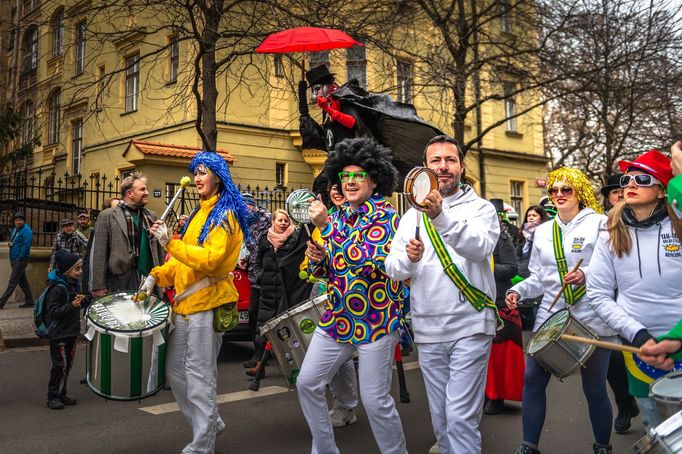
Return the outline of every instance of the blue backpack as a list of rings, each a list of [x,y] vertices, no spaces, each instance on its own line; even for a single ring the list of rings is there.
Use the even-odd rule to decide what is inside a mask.
[[[45,316],[46,296],[51,289],[56,286],[62,287],[67,293],[67,300],[68,298],[68,288],[63,283],[55,282],[51,282],[43,291],[35,302],[33,310],[34,321],[33,322],[34,333],[40,338],[48,338],[50,331],[56,322],[53,320],[49,327],[45,322]]]

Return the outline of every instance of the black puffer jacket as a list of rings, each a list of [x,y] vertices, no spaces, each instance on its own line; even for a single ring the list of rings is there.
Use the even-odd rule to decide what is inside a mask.
[[[49,340],[56,340],[80,335],[80,308],[74,307],[71,303],[74,299],[77,293],[77,284],[73,281],[67,282],[68,286],[68,291],[59,285],[54,285],[54,280],[47,283],[52,286],[45,297],[45,311],[44,313],[46,326],[50,327],[49,334]]]
[[[506,293],[512,285],[511,280],[517,273],[517,260],[514,245],[508,233],[502,230],[499,238],[493,253],[494,267],[494,276],[496,284],[496,305],[500,308],[507,308],[504,302]]]
[[[262,272],[259,279],[259,284],[261,289],[258,316],[258,322],[263,323],[289,308],[298,304],[308,298],[311,292],[311,284],[305,280],[299,279],[299,267],[305,252],[308,236],[305,229],[298,228],[276,252],[267,237],[267,233],[262,236],[258,246],[258,262],[257,266]]]

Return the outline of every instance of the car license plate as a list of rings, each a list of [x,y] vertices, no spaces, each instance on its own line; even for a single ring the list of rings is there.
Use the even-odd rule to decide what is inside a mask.
[[[249,319],[249,316],[248,311],[243,311],[239,312],[239,322],[242,323],[248,323]]]

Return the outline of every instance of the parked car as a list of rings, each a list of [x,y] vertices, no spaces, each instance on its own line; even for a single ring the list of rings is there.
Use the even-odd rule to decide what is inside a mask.
[[[245,271],[240,269],[233,270],[234,277],[233,281],[239,294],[237,306],[239,313],[239,324],[232,330],[225,333],[223,339],[231,341],[253,341],[253,337],[249,329],[249,315],[248,310],[250,302],[251,286],[250,282]]]

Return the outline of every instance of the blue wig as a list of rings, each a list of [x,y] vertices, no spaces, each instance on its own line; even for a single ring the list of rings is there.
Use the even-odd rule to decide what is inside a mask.
[[[217,203],[209,215],[207,221],[203,227],[198,239],[198,244],[203,244],[211,229],[216,226],[221,226],[227,229],[232,234],[234,226],[230,225],[228,216],[230,212],[234,213],[245,239],[248,238],[250,227],[253,221],[253,216],[247,207],[240,193],[232,180],[228,166],[224,158],[214,152],[208,151],[200,151],[191,161],[189,167],[189,172],[194,173],[197,167],[202,164],[220,179],[219,195]]]

